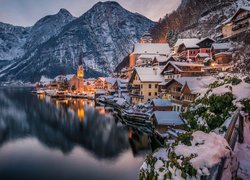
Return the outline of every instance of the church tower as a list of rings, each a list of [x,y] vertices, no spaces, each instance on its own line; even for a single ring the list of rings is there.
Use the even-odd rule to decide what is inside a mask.
[[[84,76],[84,72],[83,61],[83,53],[81,50],[80,55],[79,62],[77,72],[77,76],[78,78],[82,78],[83,80]]]

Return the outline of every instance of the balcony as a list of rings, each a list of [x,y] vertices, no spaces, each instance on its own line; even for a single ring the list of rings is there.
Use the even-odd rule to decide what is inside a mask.
[[[233,23],[237,23],[246,19],[250,17],[250,13],[247,13],[246,15],[239,17],[233,20]]]
[[[250,22],[247,22],[243,24],[239,24],[235,25],[232,27],[232,31],[236,31],[242,28],[248,27],[249,23]]]

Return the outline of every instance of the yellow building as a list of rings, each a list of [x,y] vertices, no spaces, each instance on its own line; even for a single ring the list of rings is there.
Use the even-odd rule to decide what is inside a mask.
[[[136,104],[141,102],[145,102],[154,98],[158,97],[158,84],[162,82],[164,79],[162,75],[160,74],[162,70],[158,67],[136,67],[133,72],[129,81],[129,91],[131,96],[131,100],[133,104]]]

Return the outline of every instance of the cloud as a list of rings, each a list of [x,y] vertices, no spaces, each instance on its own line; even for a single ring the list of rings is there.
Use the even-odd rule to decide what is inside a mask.
[[[41,18],[45,16],[50,14],[54,14],[58,12],[60,8],[64,8],[70,11],[73,15],[77,17],[81,15],[91,8],[91,7],[100,0],[39,0],[41,1],[35,0],[0,0],[0,21],[16,25],[29,26],[33,25],[37,21]],[[132,12],[137,12],[155,21],[156,21],[161,17],[177,8],[181,0],[114,0],[119,3],[125,8]]]

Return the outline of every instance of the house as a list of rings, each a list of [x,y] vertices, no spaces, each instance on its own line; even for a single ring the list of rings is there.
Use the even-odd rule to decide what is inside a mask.
[[[239,8],[237,12],[231,17],[222,24],[222,33],[224,38],[232,38],[239,35],[240,34],[250,29],[250,6],[246,7],[243,7]]]
[[[98,77],[94,83],[96,91],[97,90],[108,90],[112,89],[113,86],[116,81],[116,78],[108,77],[99,77],[99,79]]]
[[[85,82],[86,91],[91,92],[95,92],[95,83],[96,79],[94,78],[88,78],[90,79],[86,79]]]
[[[163,133],[167,131],[167,130],[172,128],[183,129],[185,125],[185,123],[181,118],[179,114],[179,112],[171,111],[155,111],[150,118],[153,123],[154,126],[157,132],[158,131],[159,133]]]
[[[129,60],[128,77],[130,78],[132,72],[136,64],[150,64],[154,57],[157,56],[166,56],[168,57],[170,55],[171,51],[168,43],[138,43],[134,45],[133,53],[132,51],[131,55],[130,53]],[[138,63],[137,60],[140,60]],[[149,62],[145,61],[148,60],[149,60]]]
[[[152,99],[156,98],[158,95],[158,84],[162,82],[164,80],[162,75],[161,74],[161,69],[158,67],[135,67],[134,71],[133,72],[129,81],[129,85],[128,85],[130,96],[131,94],[131,100],[133,104],[136,104],[141,102],[145,102]]]
[[[197,58],[196,58],[199,53],[206,54],[208,54],[209,59],[210,58],[212,57],[211,48],[212,43],[216,42],[212,39],[207,37],[208,38],[200,38],[202,39],[196,38],[178,39],[175,45],[174,46],[174,53],[181,57],[179,58],[184,58],[187,60],[192,60],[193,62],[197,61]]]
[[[118,93],[119,97],[123,96],[122,95],[122,94],[127,93],[128,93],[128,80],[126,79],[120,79],[118,78],[112,87],[113,90],[117,93]]]
[[[196,63],[179,62],[175,61],[169,61],[165,67],[163,69],[161,73],[164,77],[166,79],[171,79],[181,77],[198,76],[203,76],[204,74],[204,69],[203,71],[204,65]]]
[[[222,53],[218,53],[214,55],[215,60],[217,64],[229,64],[232,60],[232,52],[220,52]]]
[[[173,110],[173,106],[171,102],[171,101],[165,99],[155,98],[157,99],[153,99],[151,102],[152,107],[153,105],[153,111],[171,111]]]
[[[173,110],[176,111],[185,111],[188,106],[192,103],[199,94],[204,93],[206,92],[209,85],[211,83],[216,79],[210,76],[206,77],[205,76],[203,77],[183,77],[171,80],[166,83],[163,86],[159,87],[159,93],[160,97],[165,98],[171,101],[173,105]]]
[[[230,49],[232,48],[232,44],[230,43],[213,43],[211,48],[212,54],[223,53],[221,52],[226,52]]]

